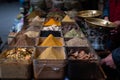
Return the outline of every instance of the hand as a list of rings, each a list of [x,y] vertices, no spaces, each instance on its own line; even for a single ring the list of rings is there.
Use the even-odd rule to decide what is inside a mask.
[[[119,33],[118,32],[116,27],[115,29],[111,30],[110,33],[112,35]]]
[[[105,64],[105,65],[110,67],[111,68],[116,69],[116,66],[113,60],[112,55],[113,54],[109,54],[107,57],[101,60],[101,64]]]
[[[114,21],[113,23],[118,27],[114,27],[116,28],[110,31],[111,33],[111,35],[117,34],[119,29],[120,29],[120,21]]]
[[[109,18],[107,16],[103,18],[106,20],[109,21]]]
[[[118,26],[120,26],[120,21],[119,20],[112,22]]]

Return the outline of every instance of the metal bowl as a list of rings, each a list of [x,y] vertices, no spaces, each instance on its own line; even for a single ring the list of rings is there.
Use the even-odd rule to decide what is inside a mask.
[[[113,28],[117,26],[113,23],[109,21],[103,19],[95,18],[88,18],[84,20],[88,23],[88,24],[100,27],[106,27]]]
[[[79,11],[78,13],[78,17],[87,18],[93,17],[97,17],[103,14],[102,13],[102,12],[98,10],[85,10],[83,11]]]

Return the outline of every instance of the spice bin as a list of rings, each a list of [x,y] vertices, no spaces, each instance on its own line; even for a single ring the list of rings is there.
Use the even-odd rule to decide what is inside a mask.
[[[49,47],[37,47],[36,50],[33,61],[34,78],[37,79],[63,79],[65,74],[64,75],[65,71],[64,73],[65,70],[64,70],[66,66],[66,55],[64,51],[65,51],[63,47],[51,47],[54,49],[58,50],[58,53],[56,54],[61,54],[61,52],[64,56],[64,58],[62,59],[38,59],[38,56]]]
[[[34,49],[34,47],[22,47],[16,48],[10,47],[4,51],[3,52],[2,54],[1,52],[0,59],[0,73],[1,79],[8,79],[6,80],[11,79],[16,79],[14,80],[19,79],[25,79],[23,80],[27,79],[31,79],[32,77],[32,60]],[[23,52],[25,52],[25,54],[28,54],[28,52],[30,56],[26,56],[25,58],[26,60],[23,59],[22,55],[20,56],[20,54],[23,54],[24,56]],[[14,55],[15,53],[16,55],[15,57],[15,55],[13,57],[12,53],[12,51]],[[18,53],[21,49],[22,50],[21,53]],[[17,57],[18,54],[19,56],[20,57]]]
[[[70,80],[105,80],[106,77],[100,66],[98,62],[98,58],[97,55],[94,54],[89,47],[66,47],[67,55],[68,55],[67,58],[68,56],[68,61],[67,74]],[[84,50],[84,54],[83,52]]]

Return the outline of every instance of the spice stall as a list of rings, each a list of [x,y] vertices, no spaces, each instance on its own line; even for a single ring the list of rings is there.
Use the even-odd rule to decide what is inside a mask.
[[[31,5],[35,7],[34,8],[33,11],[27,15],[24,15],[24,24],[22,28],[14,37],[10,37],[11,41],[8,43],[7,48],[3,50],[1,55],[0,56],[0,75],[1,79],[26,79],[30,80],[35,79],[35,80],[42,79],[47,80],[45,79],[50,79],[54,80],[55,79],[64,80],[67,78],[70,80],[86,80],[84,79],[91,80],[104,80],[107,78],[100,64],[99,65],[100,58],[93,48],[91,44],[86,35],[73,17],[75,16],[73,14],[71,19],[71,17],[67,11],[65,13],[64,11],[59,9],[60,8],[55,8],[51,9],[48,13],[43,14],[43,10],[39,9],[40,6],[37,6],[41,4],[37,4],[36,6],[36,2],[33,2],[35,3]],[[92,15],[94,14],[93,12]]]

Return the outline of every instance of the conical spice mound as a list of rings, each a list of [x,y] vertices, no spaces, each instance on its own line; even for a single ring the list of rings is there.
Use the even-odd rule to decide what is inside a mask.
[[[62,22],[75,22],[75,20],[70,18],[67,14],[63,19]]]
[[[35,44],[33,39],[28,37],[27,35],[23,34],[17,37],[17,41],[14,46],[20,47],[23,46],[34,46],[34,44]]]
[[[43,42],[40,46],[63,46],[62,41],[61,43],[60,39],[56,39],[51,33]]]
[[[48,20],[44,25],[45,26],[51,26],[52,25],[61,26],[61,24],[62,23],[58,22],[52,18],[50,20],[49,18],[49,22]]]
[[[30,13],[27,17],[27,19],[32,19],[36,17],[36,16],[40,16],[42,14],[38,11],[34,11]]]
[[[45,49],[38,57],[38,59],[65,59],[65,55],[64,52],[60,51],[58,53],[58,50],[52,47],[49,47]]]
[[[41,18],[38,16],[37,16],[31,21],[34,22],[41,22]]]
[[[63,36],[65,37],[81,37],[80,34],[81,33],[78,33],[74,28],[72,29]]]

